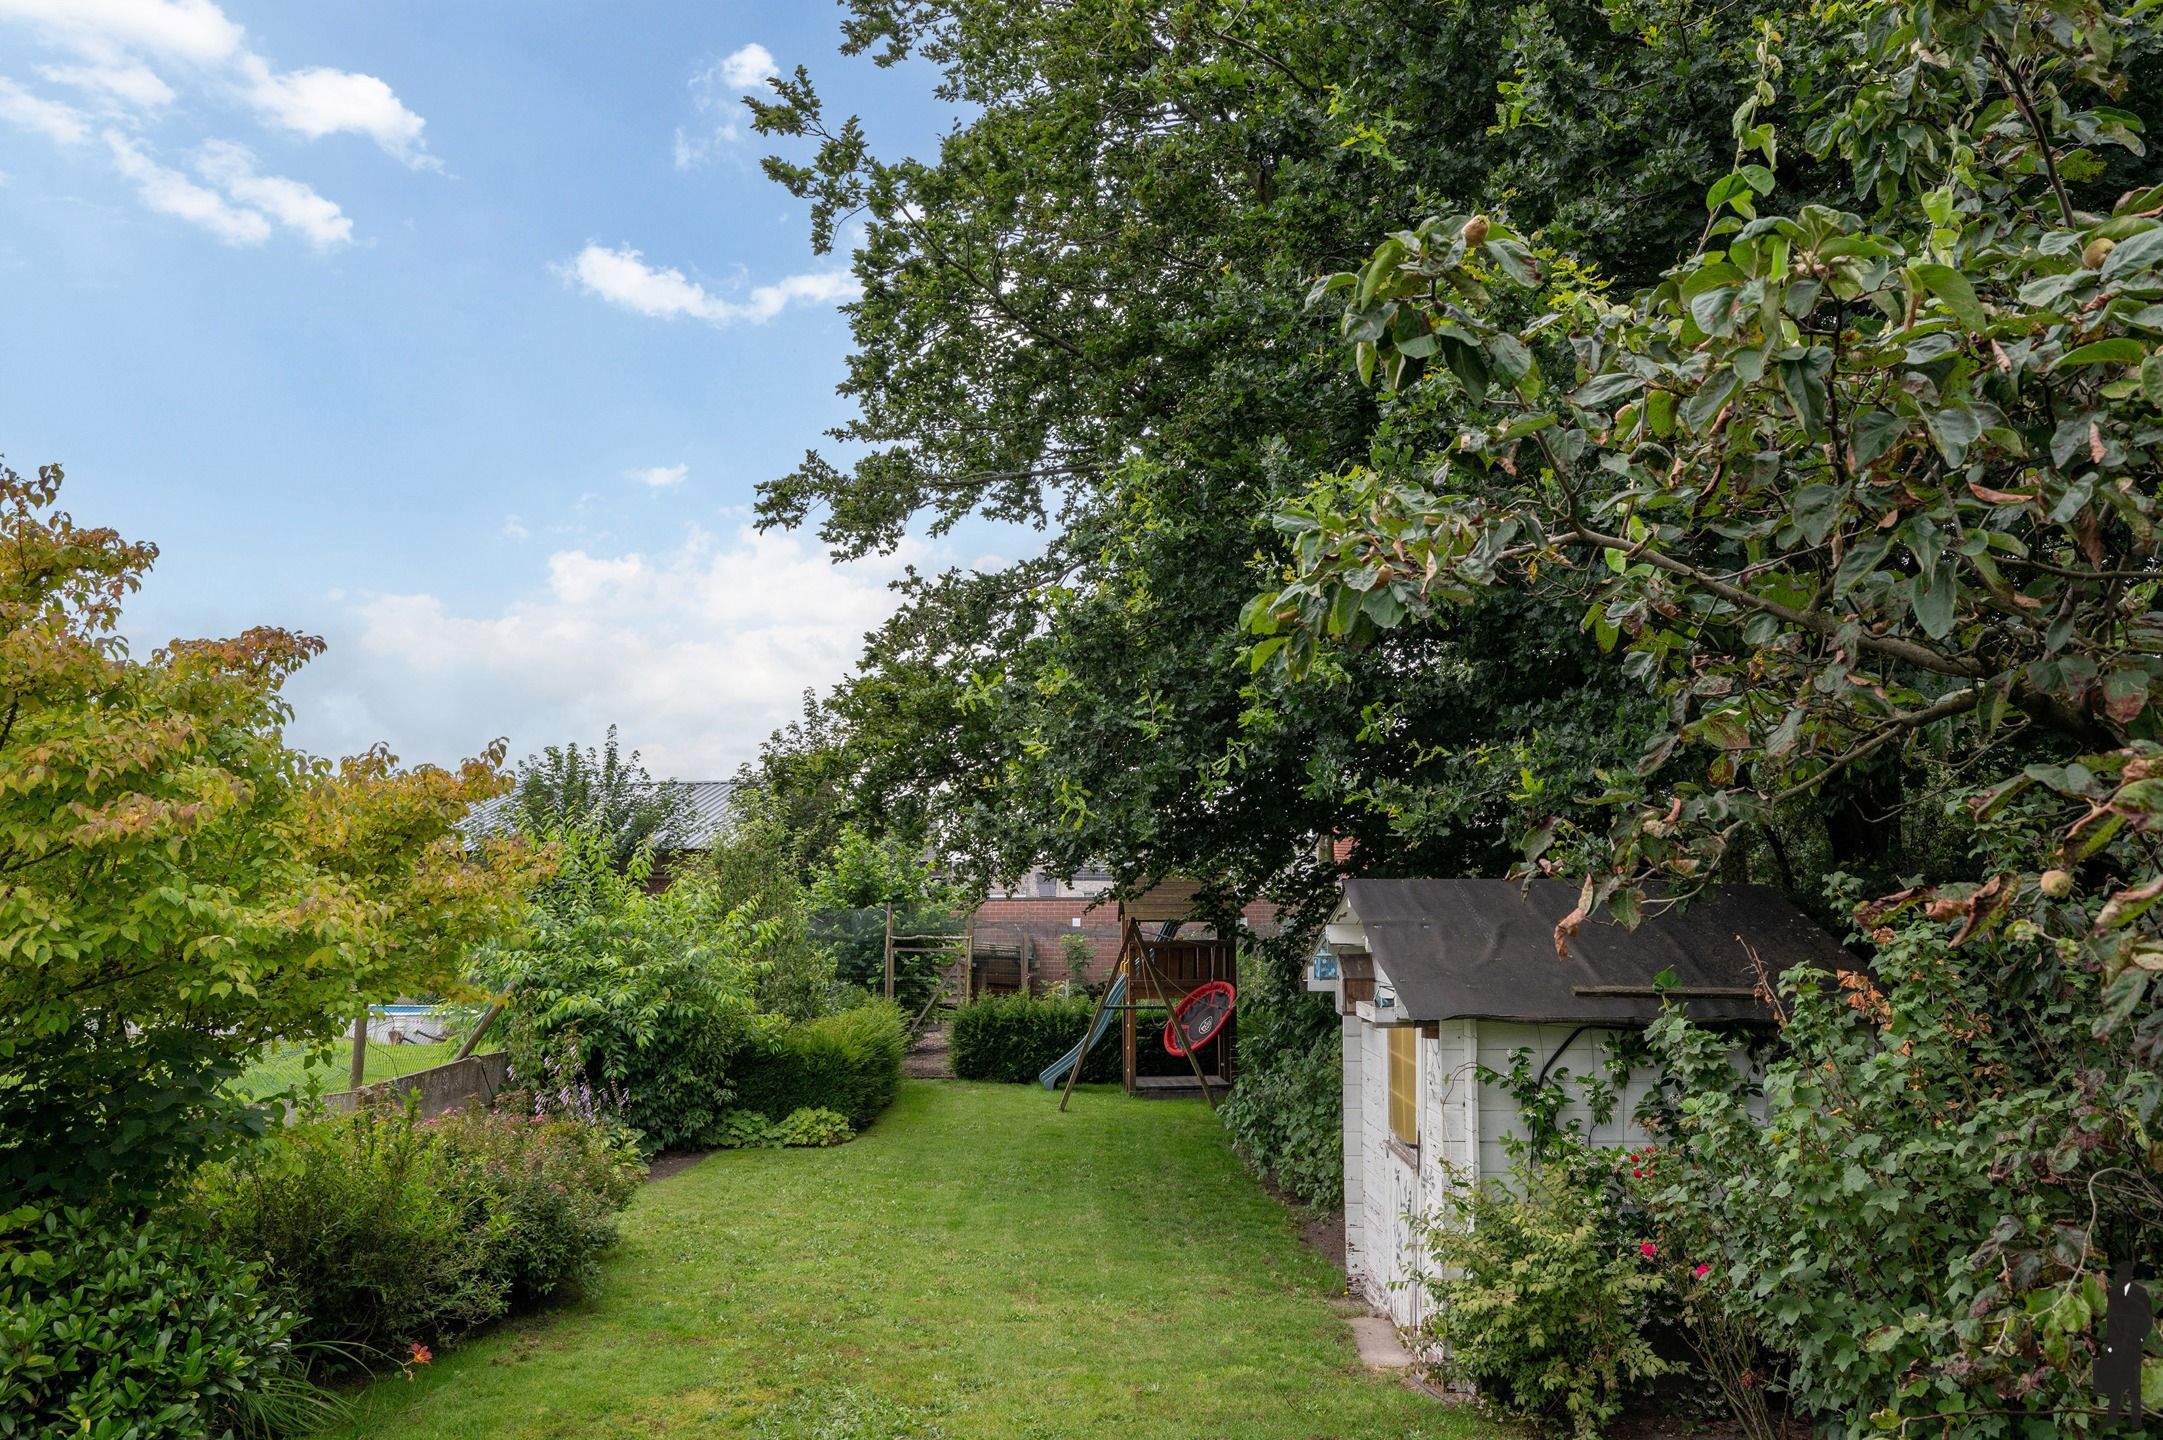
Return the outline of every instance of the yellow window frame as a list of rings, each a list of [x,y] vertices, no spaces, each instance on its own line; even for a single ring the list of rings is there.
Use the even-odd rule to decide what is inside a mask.
[[[1417,1046],[1419,1031],[1416,1026],[1391,1027],[1386,1031],[1388,1064],[1387,1070],[1388,1119],[1391,1136],[1401,1145],[1415,1150],[1419,1144],[1418,1059]]]

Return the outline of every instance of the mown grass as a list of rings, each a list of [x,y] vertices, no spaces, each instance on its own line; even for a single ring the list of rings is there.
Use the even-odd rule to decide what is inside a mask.
[[[262,1056],[231,1082],[233,1090],[252,1099],[303,1089],[312,1074],[325,1094],[347,1090],[350,1082],[350,1042],[342,1042],[324,1055],[305,1045],[278,1047]],[[443,1042],[398,1044],[372,1043],[364,1051],[365,1083],[396,1078],[454,1060],[461,1042],[453,1040]],[[494,1041],[484,1040],[477,1051],[486,1052],[498,1048]]]
[[[625,1217],[625,1235],[594,1298],[496,1330],[414,1374],[380,1381],[358,1395],[348,1435],[374,1438],[744,1436],[765,1440],[1054,1440],[1058,1437],[1283,1437],[1477,1437],[1502,1433],[1475,1415],[1441,1406],[1359,1366],[1346,1326],[1328,1305],[1341,1279],[1298,1240],[1293,1219],[1242,1171],[1201,1103],[1131,1101],[1112,1088],[1083,1088],[1067,1115],[1037,1088],[910,1082],[893,1110],[853,1144],[826,1151],[725,1152],[646,1188]]]

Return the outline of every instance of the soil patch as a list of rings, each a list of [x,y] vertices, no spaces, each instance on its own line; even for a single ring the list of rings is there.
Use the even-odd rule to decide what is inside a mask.
[[[1324,1256],[1341,1276],[1346,1273],[1345,1218],[1341,1210],[1305,1214],[1300,1226],[1301,1240],[1309,1248]]]
[[[647,1183],[665,1180],[692,1167],[716,1151],[708,1150],[669,1151],[656,1155],[649,1164]]]

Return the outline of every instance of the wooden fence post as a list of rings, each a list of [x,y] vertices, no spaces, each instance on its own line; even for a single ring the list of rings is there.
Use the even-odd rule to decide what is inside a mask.
[[[479,1043],[504,1009],[505,1002],[500,1000],[491,1004],[480,1018],[472,1032],[467,1036],[454,1058],[459,1061],[470,1057]]]
[[[884,946],[884,998],[891,1002],[895,997],[895,964],[893,922],[893,907],[890,901],[885,907]]]
[[[365,1075],[365,1057],[368,1035],[369,1011],[365,1010],[354,1021],[349,1090],[357,1091],[363,1087]]]

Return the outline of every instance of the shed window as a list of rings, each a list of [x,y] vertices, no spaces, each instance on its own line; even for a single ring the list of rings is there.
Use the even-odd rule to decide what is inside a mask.
[[[1417,1043],[1419,1032],[1417,1027],[1393,1027],[1386,1031],[1388,1050],[1388,1113],[1390,1132],[1399,1143],[1409,1148],[1417,1148],[1419,1143]]]

